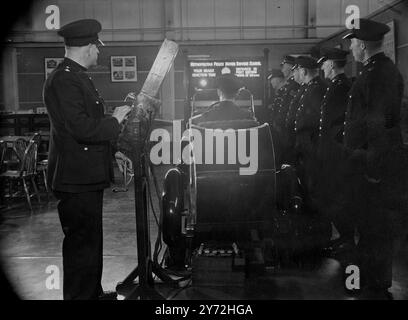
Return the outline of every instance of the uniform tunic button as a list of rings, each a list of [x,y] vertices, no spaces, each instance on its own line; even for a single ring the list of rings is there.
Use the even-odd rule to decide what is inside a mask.
[[[99,101],[96,101],[96,104],[99,104]]]
[[[88,151],[88,147],[84,147],[84,151]]]

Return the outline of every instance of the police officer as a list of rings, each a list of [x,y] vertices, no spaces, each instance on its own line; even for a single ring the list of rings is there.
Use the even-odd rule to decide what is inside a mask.
[[[285,56],[281,64],[281,70],[285,79],[285,83],[281,89],[280,96],[281,98],[275,102],[273,107],[276,113],[274,120],[275,125],[278,131],[281,132],[284,125],[285,118],[286,116],[291,102],[295,96],[300,85],[294,80],[293,70],[292,69],[295,63],[295,58],[291,56]]]
[[[344,144],[347,154],[347,176],[350,188],[347,207],[356,219],[359,236],[358,245],[358,265],[360,269],[361,284],[370,298],[388,298],[388,289],[392,284],[392,263],[394,227],[393,221],[398,209],[399,182],[398,157],[402,142],[400,127],[400,113],[403,91],[403,79],[395,64],[384,54],[382,46],[384,35],[390,30],[387,25],[367,19],[360,19],[355,24],[356,28],[351,30],[344,38],[351,39],[350,49],[356,61],[363,63],[362,71],[355,81],[351,89],[346,116]]]
[[[269,81],[274,92],[274,97],[272,103],[271,103],[267,121],[269,123],[273,139],[276,165],[279,167],[282,150],[282,128],[278,124],[278,119],[279,115],[282,110],[281,106],[284,100],[286,95],[285,82],[284,76],[281,70],[277,69],[273,69],[267,78]]]
[[[285,55],[281,63],[281,69],[285,82],[278,92],[278,96],[273,103],[272,108],[273,112],[272,117],[272,127],[276,134],[278,147],[277,154],[277,166],[285,162],[288,162],[287,155],[290,143],[288,137],[286,130],[286,118],[289,111],[289,108],[296,95],[300,85],[294,79],[294,72],[292,69],[295,63],[295,58],[289,55]]]
[[[99,52],[98,46],[103,45],[98,36],[102,26],[97,20],[85,19],[70,23],[62,27],[57,33],[65,40],[65,59],[49,76],[44,86],[43,97],[50,118],[51,126],[49,154],[48,180],[58,200],[58,213],[64,234],[63,249],[63,267],[64,271],[63,290],[63,299],[97,299],[102,297],[103,293],[101,284],[102,270],[102,218],[103,190],[109,186],[112,178],[112,163],[111,144],[119,135],[122,122],[130,110],[128,106],[117,107],[112,116],[104,115],[104,102],[86,71],[90,67],[96,65]]]
[[[319,198],[319,205],[325,215],[331,218],[335,225],[341,236],[334,244],[332,248],[338,255],[342,254],[344,259],[353,249],[354,237],[354,229],[347,212],[341,211],[341,204],[343,200],[344,180],[342,171],[343,167],[343,142],[344,122],[348,97],[348,93],[351,87],[351,83],[345,74],[344,70],[349,52],[338,48],[321,48],[321,57],[318,62],[321,66],[325,77],[329,82],[328,86],[321,105],[318,150],[319,176],[318,182]]]
[[[299,100],[299,106],[296,111],[295,120],[295,146],[297,170],[303,186],[305,194],[305,203],[309,210],[316,207],[314,202],[312,205],[312,194],[315,190],[316,178],[316,151],[319,128],[320,110],[321,103],[326,90],[326,85],[319,75],[318,64],[314,58],[306,56],[300,56],[296,58],[296,68],[299,75],[299,80],[306,85],[304,91]]]
[[[296,136],[295,133],[295,128],[296,112],[300,106],[299,103],[302,96],[307,85],[302,82],[299,75],[299,70],[296,65],[292,66],[293,72],[293,80],[298,84],[298,88],[293,98],[290,102],[285,118],[284,132],[286,135],[286,139],[284,139],[284,147],[283,151],[282,162],[288,164],[295,165],[295,150],[294,152]]]
[[[227,74],[223,74],[216,78],[216,83],[217,93],[219,97],[219,101],[212,106],[206,111],[200,115],[193,117],[191,121],[195,124],[198,124],[211,121],[236,120],[245,119],[256,120],[251,111],[241,109],[235,102],[235,99],[242,85],[235,75],[229,73]]]

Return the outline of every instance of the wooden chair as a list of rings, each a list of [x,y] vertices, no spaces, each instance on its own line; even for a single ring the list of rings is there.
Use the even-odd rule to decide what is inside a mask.
[[[5,141],[6,145],[6,148],[4,156],[2,163],[6,171],[7,170],[18,170],[20,166],[20,164],[23,158],[27,145],[27,140],[23,138],[18,138],[15,142],[14,140],[12,147],[10,147]]]
[[[32,135],[30,140],[35,142],[37,145],[37,168],[36,168],[39,175],[38,177],[41,182],[41,179],[47,194],[47,200],[49,200],[49,190],[47,180],[48,156],[48,152],[44,149],[41,132],[36,132],[34,133],[30,133],[30,135]]]
[[[23,138],[19,138],[14,142],[13,147],[13,148],[18,157],[19,160],[22,161],[27,147],[27,140]]]
[[[20,166],[18,170],[8,170],[1,174],[0,176],[2,180],[6,180],[9,184],[9,197],[11,198],[18,197],[18,192],[13,195],[13,183],[21,181],[24,191],[26,199],[30,209],[30,212],[33,213],[33,210],[31,202],[31,197],[36,195],[39,203],[41,202],[40,196],[34,178],[37,172],[36,170],[37,162],[37,144],[35,140],[31,140],[25,150],[23,156]],[[29,182],[34,189],[34,193],[30,193],[29,186]]]
[[[7,148],[7,144],[6,142],[1,140],[0,143],[0,173],[4,171],[5,171],[4,160],[5,160],[5,156]]]

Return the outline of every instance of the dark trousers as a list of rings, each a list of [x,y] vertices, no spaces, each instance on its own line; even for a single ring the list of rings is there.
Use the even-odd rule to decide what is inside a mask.
[[[302,185],[303,196],[306,210],[313,212],[317,210],[317,174],[316,155],[315,146],[310,137],[310,134],[306,133],[303,133],[296,136],[295,155],[296,153],[296,168],[297,174]]]
[[[386,184],[382,182],[378,183],[370,183],[362,175],[358,175],[349,180],[349,189],[347,193],[347,205],[345,209],[349,212],[355,224],[359,237],[357,248],[357,257],[356,261],[360,269],[361,283],[363,287],[375,289],[386,289],[392,286],[392,271],[393,243],[395,234],[394,225],[395,209],[387,204],[388,197]]]
[[[77,193],[68,193],[54,192],[59,201],[58,206],[58,212],[62,228],[65,236],[63,242],[63,269],[64,273],[63,286],[63,294],[64,300],[81,299],[79,300],[96,299],[102,292],[101,280],[102,276],[103,253],[102,240],[103,235],[102,230],[102,218],[103,190],[98,191]]]
[[[349,241],[351,244],[354,240],[355,225],[354,221],[356,219],[350,216],[350,210],[345,210],[344,206],[345,200],[345,195],[350,189],[350,185],[345,180],[345,161],[342,146],[336,142],[327,138],[320,138],[317,150],[317,168],[316,172],[317,176],[317,197],[318,205],[321,211],[335,226],[343,241]]]

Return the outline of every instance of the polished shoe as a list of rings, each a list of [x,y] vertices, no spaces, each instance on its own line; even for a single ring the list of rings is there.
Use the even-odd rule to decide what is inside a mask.
[[[336,241],[333,241],[329,248],[326,249],[330,254],[331,257],[339,261],[340,262],[348,262],[354,260],[354,258],[356,254],[356,247],[355,243],[349,240],[344,240],[340,239]]]
[[[117,300],[117,292],[113,291],[104,291],[103,293],[99,295],[98,300]]]

